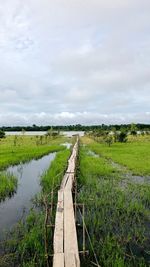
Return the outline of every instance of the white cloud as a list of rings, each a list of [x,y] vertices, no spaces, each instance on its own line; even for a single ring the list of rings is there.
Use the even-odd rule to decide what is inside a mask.
[[[29,0],[20,2],[19,0],[0,0],[0,112],[0,125],[8,124],[49,123],[55,124],[60,123],[97,123],[117,121],[122,122],[134,121],[149,122],[149,111],[150,89],[150,77],[149,73],[150,65],[150,2],[137,0],[95,0],[91,1],[67,0]]]
[[[16,125],[31,125],[34,123],[38,125],[61,125],[76,124],[77,122],[84,125],[88,125],[95,124],[95,125],[104,123],[107,124],[112,124],[121,123],[119,124],[128,123],[132,123],[133,121],[138,123],[142,123],[144,119],[144,123],[149,123],[150,117],[150,112],[143,112],[139,113],[127,114],[125,115],[120,113],[118,114],[103,114],[91,112],[77,112],[73,113],[65,112],[52,114],[48,114],[43,112],[39,113],[25,114],[16,114],[8,113],[4,115],[0,115],[0,120],[3,126],[5,124],[6,126],[11,124]]]

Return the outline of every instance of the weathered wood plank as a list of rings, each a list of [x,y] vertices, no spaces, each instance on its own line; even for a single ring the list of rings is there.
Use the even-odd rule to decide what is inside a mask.
[[[71,253],[67,254],[65,254],[65,266],[72,267],[77,267],[75,257],[75,255]]]
[[[66,190],[65,188],[64,193],[64,247],[65,265],[67,267],[71,267],[67,264],[66,263],[66,256],[68,259],[68,254],[72,255],[73,257],[77,259],[77,265],[74,266],[79,266],[79,262],[78,247],[77,238],[75,221],[72,196],[71,190]],[[72,258],[72,262],[74,261]]]
[[[69,175],[70,174],[66,173],[63,178],[61,185],[61,189],[64,189],[67,183],[68,177],[69,179]]]
[[[53,267],[64,267],[64,253],[56,253],[58,254],[54,254],[53,261]]]
[[[63,246],[64,240],[64,199],[63,190],[59,190],[58,193],[58,200],[56,214],[55,222],[54,239],[54,254],[61,253],[63,253],[64,249],[64,244]]]
[[[66,185],[64,190],[68,190],[72,191],[74,179],[75,176],[74,173],[69,174],[69,177]]]

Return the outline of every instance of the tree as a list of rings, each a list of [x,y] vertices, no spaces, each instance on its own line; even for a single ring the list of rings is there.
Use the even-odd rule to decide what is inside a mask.
[[[125,142],[123,143],[127,142],[127,132],[126,131],[122,129],[118,135],[117,137],[118,141],[119,142],[123,142],[121,143]]]
[[[5,132],[2,130],[0,130],[0,138],[5,138]]]
[[[113,137],[111,135],[107,135],[104,139],[105,143],[108,144],[109,148],[113,142]]]
[[[117,142],[118,134],[117,129],[116,131],[116,127],[113,127],[112,130],[114,141],[115,142]]]
[[[47,131],[46,135],[50,137],[52,137],[53,133],[53,127],[51,125],[51,128]]]
[[[137,129],[138,131],[136,124],[132,123],[130,127],[130,131],[131,135],[137,135]]]

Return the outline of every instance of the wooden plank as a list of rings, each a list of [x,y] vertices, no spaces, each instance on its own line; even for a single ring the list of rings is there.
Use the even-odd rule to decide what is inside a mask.
[[[76,143],[74,146],[71,157],[68,161],[68,167],[66,173],[63,178],[61,185],[61,189],[58,192],[58,201],[56,215],[55,223],[54,242],[54,248],[53,267],[80,267],[80,261],[79,257],[77,237],[75,220],[73,204],[72,191],[73,184],[75,176],[75,169],[76,161],[78,150],[78,138]]]
[[[68,177],[69,179],[69,174],[67,172],[64,176],[64,177],[61,184],[61,189],[64,189],[67,183]]]
[[[63,253],[64,249],[63,243],[64,237],[64,205],[63,190],[59,190],[58,193],[58,200],[56,214],[55,222],[54,239],[54,254],[61,253]]]
[[[64,253],[56,253],[58,254],[54,254],[53,261],[53,267],[64,267]]]
[[[72,195],[71,190],[66,190],[65,188],[64,193],[64,251],[65,263],[65,267],[71,267],[68,265],[66,265],[66,258],[68,258],[68,254],[72,255],[76,255],[74,256],[76,259],[77,263],[78,264],[74,266],[80,266],[79,263],[78,247],[77,238],[75,221],[73,205]],[[73,260],[72,261],[73,263]]]
[[[68,190],[72,191],[73,184],[75,175],[74,174],[70,174],[66,185],[64,190]]]
[[[70,267],[77,267],[75,259],[75,255],[71,253],[67,253],[69,254],[65,254],[65,267],[67,266]]]

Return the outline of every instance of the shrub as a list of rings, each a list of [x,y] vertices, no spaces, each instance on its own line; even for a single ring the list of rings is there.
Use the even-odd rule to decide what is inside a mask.
[[[2,130],[0,130],[0,138],[5,138],[5,132]]]
[[[118,138],[118,142],[122,142],[123,144],[123,142],[127,142],[127,132],[123,131],[121,131],[118,135],[117,140]]]

